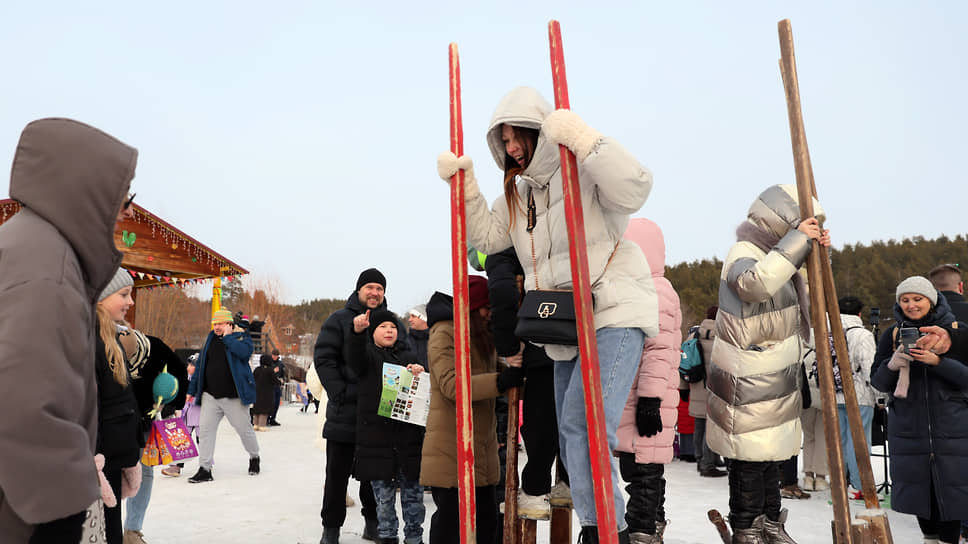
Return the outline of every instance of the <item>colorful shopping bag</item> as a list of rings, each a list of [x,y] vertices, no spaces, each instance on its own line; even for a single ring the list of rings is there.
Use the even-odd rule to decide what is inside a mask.
[[[158,436],[153,425],[149,433],[148,438],[142,454],[141,461],[143,465],[151,467],[162,464],[160,457],[158,445]]]
[[[153,421],[153,433],[156,437],[156,442],[161,464],[169,464],[183,461],[198,455],[196,447],[184,422],[180,417]]]

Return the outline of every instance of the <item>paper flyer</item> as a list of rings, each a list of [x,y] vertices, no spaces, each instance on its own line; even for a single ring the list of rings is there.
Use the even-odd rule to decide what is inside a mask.
[[[382,393],[378,409],[378,415],[405,422],[425,427],[430,405],[430,386],[429,375],[426,371],[415,377],[406,367],[384,362],[382,371],[383,385]]]

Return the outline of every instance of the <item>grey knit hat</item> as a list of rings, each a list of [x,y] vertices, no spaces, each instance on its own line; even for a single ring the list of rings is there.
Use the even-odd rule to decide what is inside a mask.
[[[906,293],[914,293],[922,295],[930,299],[932,306],[937,304],[938,293],[930,281],[924,277],[920,276],[913,276],[904,280],[897,286],[896,295],[896,300],[899,302],[900,297]]]
[[[116,272],[111,280],[99,295],[98,302],[102,301],[111,295],[125,287],[134,285],[132,277],[126,269],[119,268]]]

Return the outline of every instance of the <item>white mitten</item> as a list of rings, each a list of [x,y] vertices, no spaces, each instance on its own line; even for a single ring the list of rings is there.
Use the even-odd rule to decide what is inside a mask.
[[[122,469],[122,485],[121,498],[127,498],[132,497],[137,494],[141,484],[142,476],[142,470],[140,462],[134,466]]]
[[[564,145],[574,153],[579,161],[583,161],[594,151],[602,137],[601,133],[590,127],[575,113],[571,110],[559,109],[547,116],[542,125],[541,129],[549,140],[556,145]]]
[[[888,368],[899,372],[898,381],[893,395],[898,398],[906,398],[908,392],[910,381],[910,363],[913,359],[911,356],[903,351],[903,347],[899,347],[892,356],[888,364]]]
[[[97,472],[100,488],[101,497],[104,503],[108,507],[115,507],[117,504],[117,500],[110,485],[103,472],[105,461],[103,454],[95,454],[94,460]]]
[[[447,151],[438,155],[437,164],[438,175],[449,184],[452,177],[461,169],[465,171],[464,181],[465,199],[479,192],[479,190],[474,173],[472,160],[465,155],[458,158],[452,151]]]

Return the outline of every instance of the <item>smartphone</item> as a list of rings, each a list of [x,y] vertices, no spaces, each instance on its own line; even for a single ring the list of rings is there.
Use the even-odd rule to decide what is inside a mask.
[[[905,353],[910,354],[910,350],[917,347],[916,342],[922,335],[918,329],[914,327],[904,327],[900,329],[899,336],[899,341],[902,346]]]

